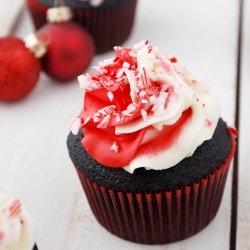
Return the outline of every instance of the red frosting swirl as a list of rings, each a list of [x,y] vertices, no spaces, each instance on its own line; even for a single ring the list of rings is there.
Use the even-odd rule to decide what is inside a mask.
[[[83,128],[84,139],[82,139],[82,143],[86,151],[95,159],[102,164],[110,167],[117,168],[126,166],[134,159],[135,155],[150,154],[154,155],[160,152],[168,149],[181,132],[184,125],[190,118],[192,114],[192,110],[190,108],[183,113],[181,117],[176,124],[169,126],[164,126],[163,130],[158,133],[153,139],[142,145],[140,145],[145,134],[147,130],[154,128],[149,126],[139,131],[133,133],[120,135],[116,135],[114,126],[110,126],[105,129],[100,129],[93,127]],[[117,145],[118,149],[117,153],[111,150],[111,145],[115,142]],[[81,113],[81,117],[87,117],[84,115]]]
[[[184,113],[177,123],[171,126],[166,126],[151,139],[141,145],[143,139],[147,131],[155,129],[150,125],[133,133],[117,135],[114,130],[116,126],[128,123],[141,117],[143,109],[149,117],[153,112],[151,110],[153,105],[146,102],[151,96],[159,96],[162,86],[161,82],[153,81],[149,80],[146,70],[142,68],[141,72],[138,70],[136,53],[132,49],[124,48],[116,48],[116,57],[108,62],[101,62],[97,68],[99,75],[87,74],[83,76],[86,84],[85,91],[84,106],[80,115],[84,137],[82,143],[87,152],[95,159],[99,162],[107,166],[117,168],[126,166],[132,161],[135,155],[146,154],[154,154],[170,147],[173,141],[181,130],[180,126],[190,118],[192,112],[190,108]],[[136,93],[132,93],[134,90],[128,82],[126,70],[133,71],[136,76],[135,82],[141,81],[140,90]],[[175,94],[171,86],[164,91],[170,96]],[[172,58],[171,60],[174,64],[177,58]],[[136,99],[136,105],[132,99]],[[152,46],[147,48],[151,50]],[[167,98],[165,104],[167,106]]]

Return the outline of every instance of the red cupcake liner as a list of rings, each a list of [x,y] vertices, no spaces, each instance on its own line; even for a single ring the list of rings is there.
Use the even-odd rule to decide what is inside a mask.
[[[93,213],[100,224],[110,232],[115,235],[126,240],[138,243],[147,244],[164,244],[184,239],[193,235],[201,230],[210,223],[215,216],[220,205],[230,164],[233,157],[236,145],[235,138],[236,137],[235,130],[230,129],[232,140],[232,147],[229,155],[224,164],[212,173],[201,179],[186,186],[169,190],[146,192],[121,192],[98,185],[87,178],[76,169],[78,175]]]
[[[74,12],[74,16],[73,20],[86,29],[90,34],[93,38],[95,42],[96,52],[101,53],[111,50],[115,46],[121,45],[128,37],[131,31],[133,25],[134,19],[137,0],[128,0],[126,4],[117,7],[113,7],[90,10],[85,10],[81,9],[72,11]],[[36,29],[40,29],[43,25],[47,23],[46,14],[48,7],[36,2],[36,0],[26,0],[28,6]]]

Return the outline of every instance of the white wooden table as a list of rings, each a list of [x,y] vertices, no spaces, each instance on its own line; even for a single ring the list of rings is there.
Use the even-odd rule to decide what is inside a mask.
[[[79,89],[77,79],[67,84],[61,84],[52,80],[42,73],[36,89],[26,98],[16,103],[0,103],[0,189],[15,197],[19,197],[34,219],[37,231],[36,242],[40,250],[116,249],[121,250],[131,249],[135,250],[148,249],[158,250],[243,249],[250,249],[250,128],[249,108],[250,99],[250,1],[244,0],[243,16],[240,15],[240,1],[232,0],[211,0],[207,1],[193,0],[139,0],[135,22],[132,34],[122,46],[129,47],[141,40],[148,39],[151,45],[159,46],[162,53],[176,54],[185,65],[202,75],[211,85],[218,95],[222,108],[222,117],[232,126],[239,124],[239,137],[238,154],[236,164],[231,166],[221,206],[216,217],[203,231],[192,237],[177,243],[157,246],[148,246],[131,243],[120,239],[112,235],[100,226],[92,214],[66,150],[67,125],[71,118],[77,116],[82,104],[82,91]],[[34,30],[28,11],[25,7],[19,19],[11,33],[21,38]],[[99,61],[113,56],[113,51],[94,57],[91,66],[96,65]],[[240,21],[243,20],[241,42],[238,44]],[[0,9],[10,1],[0,1]],[[233,178],[233,167],[237,170]],[[0,14],[0,24],[4,15]]]

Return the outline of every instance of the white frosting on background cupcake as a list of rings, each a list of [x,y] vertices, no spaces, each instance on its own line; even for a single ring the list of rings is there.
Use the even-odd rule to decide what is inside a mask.
[[[35,243],[35,233],[34,224],[32,219],[25,209],[24,209],[19,200],[11,198],[10,196],[1,191],[0,192],[0,250],[30,250],[34,247]]]

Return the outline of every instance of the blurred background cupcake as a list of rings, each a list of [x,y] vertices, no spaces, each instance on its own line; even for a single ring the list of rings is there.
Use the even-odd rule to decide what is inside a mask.
[[[111,50],[116,45],[121,45],[128,37],[131,31],[133,25],[136,7],[137,0],[63,0],[64,4],[72,9],[74,14],[73,20],[78,23],[90,33],[94,39],[97,53],[102,53]],[[54,7],[54,0],[26,0],[36,29],[40,28],[47,22],[46,15],[48,8]]]
[[[36,250],[38,249],[35,243],[35,228],[34,223],[32,219],[28,213],[22,205],[19,200],[11,197],[4,192],[0,191],[0,250]]]

